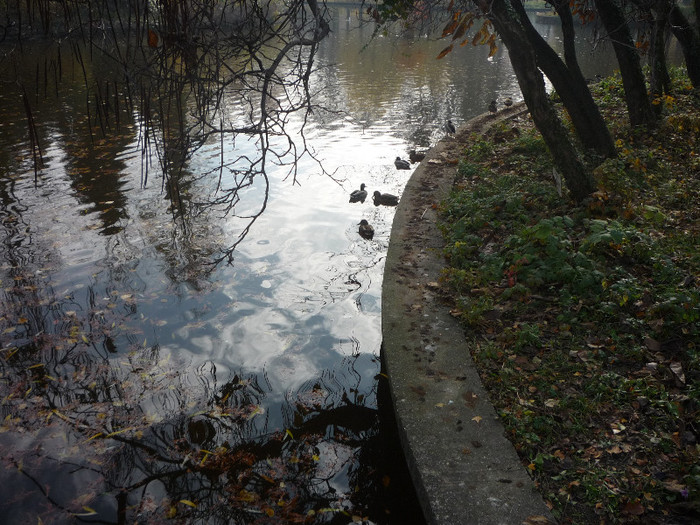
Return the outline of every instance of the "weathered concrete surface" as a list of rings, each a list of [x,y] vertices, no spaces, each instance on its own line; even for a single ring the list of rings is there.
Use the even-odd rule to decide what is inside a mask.
[[[497,116],[485,115],[472,120],[460,129],[454,138],[446,138],[433,148],[413,173],[403,193],[394,218],[384,273],[382,300],[383,362],[388,376],[402,444],[414,484],[428,523],[437,525],[545,523],[551,516],[509,441],[475,369],[460,325],[449,313],[449,307],[441,300],[437,282],[444,262],[441,252],[443,245],[441,234],[436,226],[437,214],[434,206],[450,192],[457,169],[457,162],[472,133],[479,133],[498,120],[525,114],[520,105],[501,112]]]

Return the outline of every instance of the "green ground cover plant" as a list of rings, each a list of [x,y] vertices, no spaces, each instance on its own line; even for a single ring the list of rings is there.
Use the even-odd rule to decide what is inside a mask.
[[[656,101],[663,117],[660,127],[652,131],[628,128],[620,76],[605,79],[592,88],[617,142],[618,156],[594,169],[599,190],[582,204],[574,206],[558,183],[544,143],[527,119],[497,125],[465,151],[452,195],[440,206],[447,264],[442,276],[453,300],[453,314],[463,321],[476,366],[511,439],[555,517],[562,523],[699,523],[700,515],[700,220],[700,94],[693,91],[682,69],[673,70],[673,94]]]

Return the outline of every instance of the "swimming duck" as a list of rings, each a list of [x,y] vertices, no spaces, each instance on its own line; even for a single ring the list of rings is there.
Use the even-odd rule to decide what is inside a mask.
[[[410,150],[409,155],[409,159],[411,163],[415,163],[420,162],[425,159],[426,153],[427,152],[418,152],[415,150]]]
[[[507,97],[504,102],[504,104],[507,108],[512,106],[513,105],[513,101],[512,98],[508,97]]]
[[[398,197],[394,195],[386,193],[382,193],[376,190],[373,194],[373,201],[375,206],[383,205],[388,206],[397,206],[399,201]]]
[[[410,163],[407,161],[400,158],[401,157],[396,157],[394,164],[395,164],[396,169],[401,170],[406,170],[410,169]]]
[[[455,133],[456,131],[456,129],[454,125],[451,120],[447,120],[447,122],[444,127],[446,132],[451,135]]]
[[[488,108],[491,113],[496,113],[497,111],[497,104],[495,100],[492,100],[490,103]]]
[[[374,228],[369,224],[367,220],[362,219],[359,224],[359,228],[358,232],[360,236],[366,239],[371,240],[374,235]]]
[[[352,203],[359,202],[364,203],[368,193],[365,189],[365,185],[366,184],[362,183],[359,190],[355,190],[351,192],[349,202]]]

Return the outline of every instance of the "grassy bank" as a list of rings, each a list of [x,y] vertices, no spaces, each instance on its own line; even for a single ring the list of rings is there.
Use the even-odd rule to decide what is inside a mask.
[[[592,88],[615,137],[619,156],[594,170],[600,189],[587,203],[575,207],[557,185],[545,144],[528,119],[497,126],[484,137],[475,137],[462,159],[454,192],[441,208],[448,264],[443,277],[454,303],[452,313],[463,321],[476,365],[513,442],[547,502],[561,523],[700,523],[700,218],[700,99],[680,70],[674,72],[674,95],[665,99],[662,125],[652,133],[628,128],[620,77],[607,79]]]

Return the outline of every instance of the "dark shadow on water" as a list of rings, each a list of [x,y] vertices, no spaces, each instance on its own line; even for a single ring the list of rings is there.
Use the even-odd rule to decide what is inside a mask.
[[[379,414],[379,424],[380,430],[377,439],[368,445],[368,453],[375,454],[375,461],[378,469],[383,472],[382,479],[382,496],[381,503],[387,524],[425,525],[426,523],[406,462],[401,445],[387,377],[383,374],[378,377],[377,401]]]

